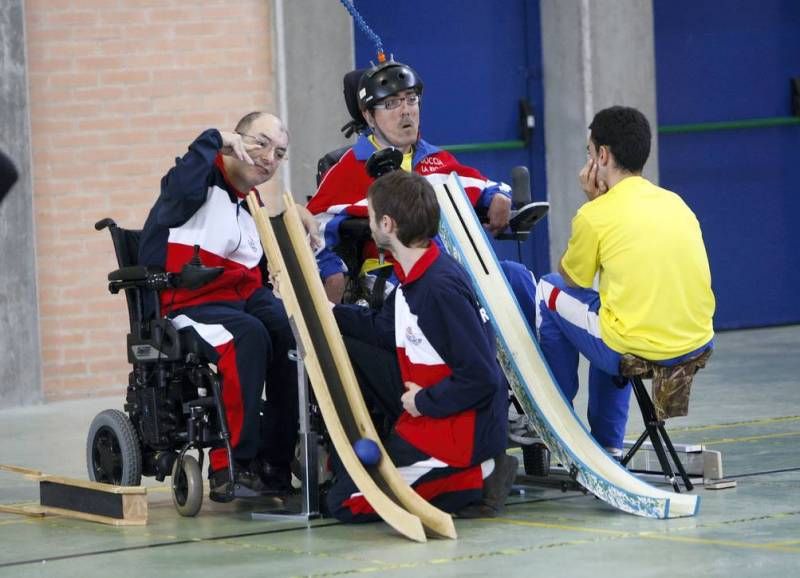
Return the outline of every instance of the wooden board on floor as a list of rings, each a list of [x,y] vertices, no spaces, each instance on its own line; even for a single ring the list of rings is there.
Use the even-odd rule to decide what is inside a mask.
[[[40,497],[38,505],[0,505],[1,512],[32,516],[40,516],[52,514],[117,526],[128,525],[146,525],[148,516],[147,489],[141,486],[119,486],[48,474],[32,469],[15,466],[0,464],[0,470],[22,475],[28,479],[38,482]]]

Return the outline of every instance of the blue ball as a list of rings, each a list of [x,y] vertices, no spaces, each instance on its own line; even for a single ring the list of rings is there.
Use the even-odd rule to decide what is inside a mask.
[[[357,456],[362,463],[367,466],[377,465],[381,458],[381,453],[378,444],[369,438],[362,438],[353,443],[353,448]]]

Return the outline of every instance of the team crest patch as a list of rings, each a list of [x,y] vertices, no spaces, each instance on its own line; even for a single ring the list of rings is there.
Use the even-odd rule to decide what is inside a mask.
[[[411,327],[407,327],[405,334],[406,340],[410,343],[415,346],[419,346],[423,341],[422,337],[414,334]]]

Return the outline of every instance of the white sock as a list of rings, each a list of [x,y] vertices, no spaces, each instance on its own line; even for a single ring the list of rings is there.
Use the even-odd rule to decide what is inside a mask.
[[[482,477],[484,480],[490,476],[493,472],[496,464],[494,459],[489,459],[481,463]]]

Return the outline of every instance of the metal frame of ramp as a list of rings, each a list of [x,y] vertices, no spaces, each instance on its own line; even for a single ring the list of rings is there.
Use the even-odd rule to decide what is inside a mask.
[[[623,511],[644,517],[665,518],[692,516],[698,512],[700,499],[697,495],[672,493],[658,489],[635,477],[614,460],[595,442],[558,387],[501,269],[496,257],[456,174],[452,173],[447,184],[434,186],[442,213],[440,236],[448,252],[464,266],[471,278],[478,297],[492,321],[497,337],[498,359],[519,402],[555,458],[568,469],[576,480],[603,501]]]

